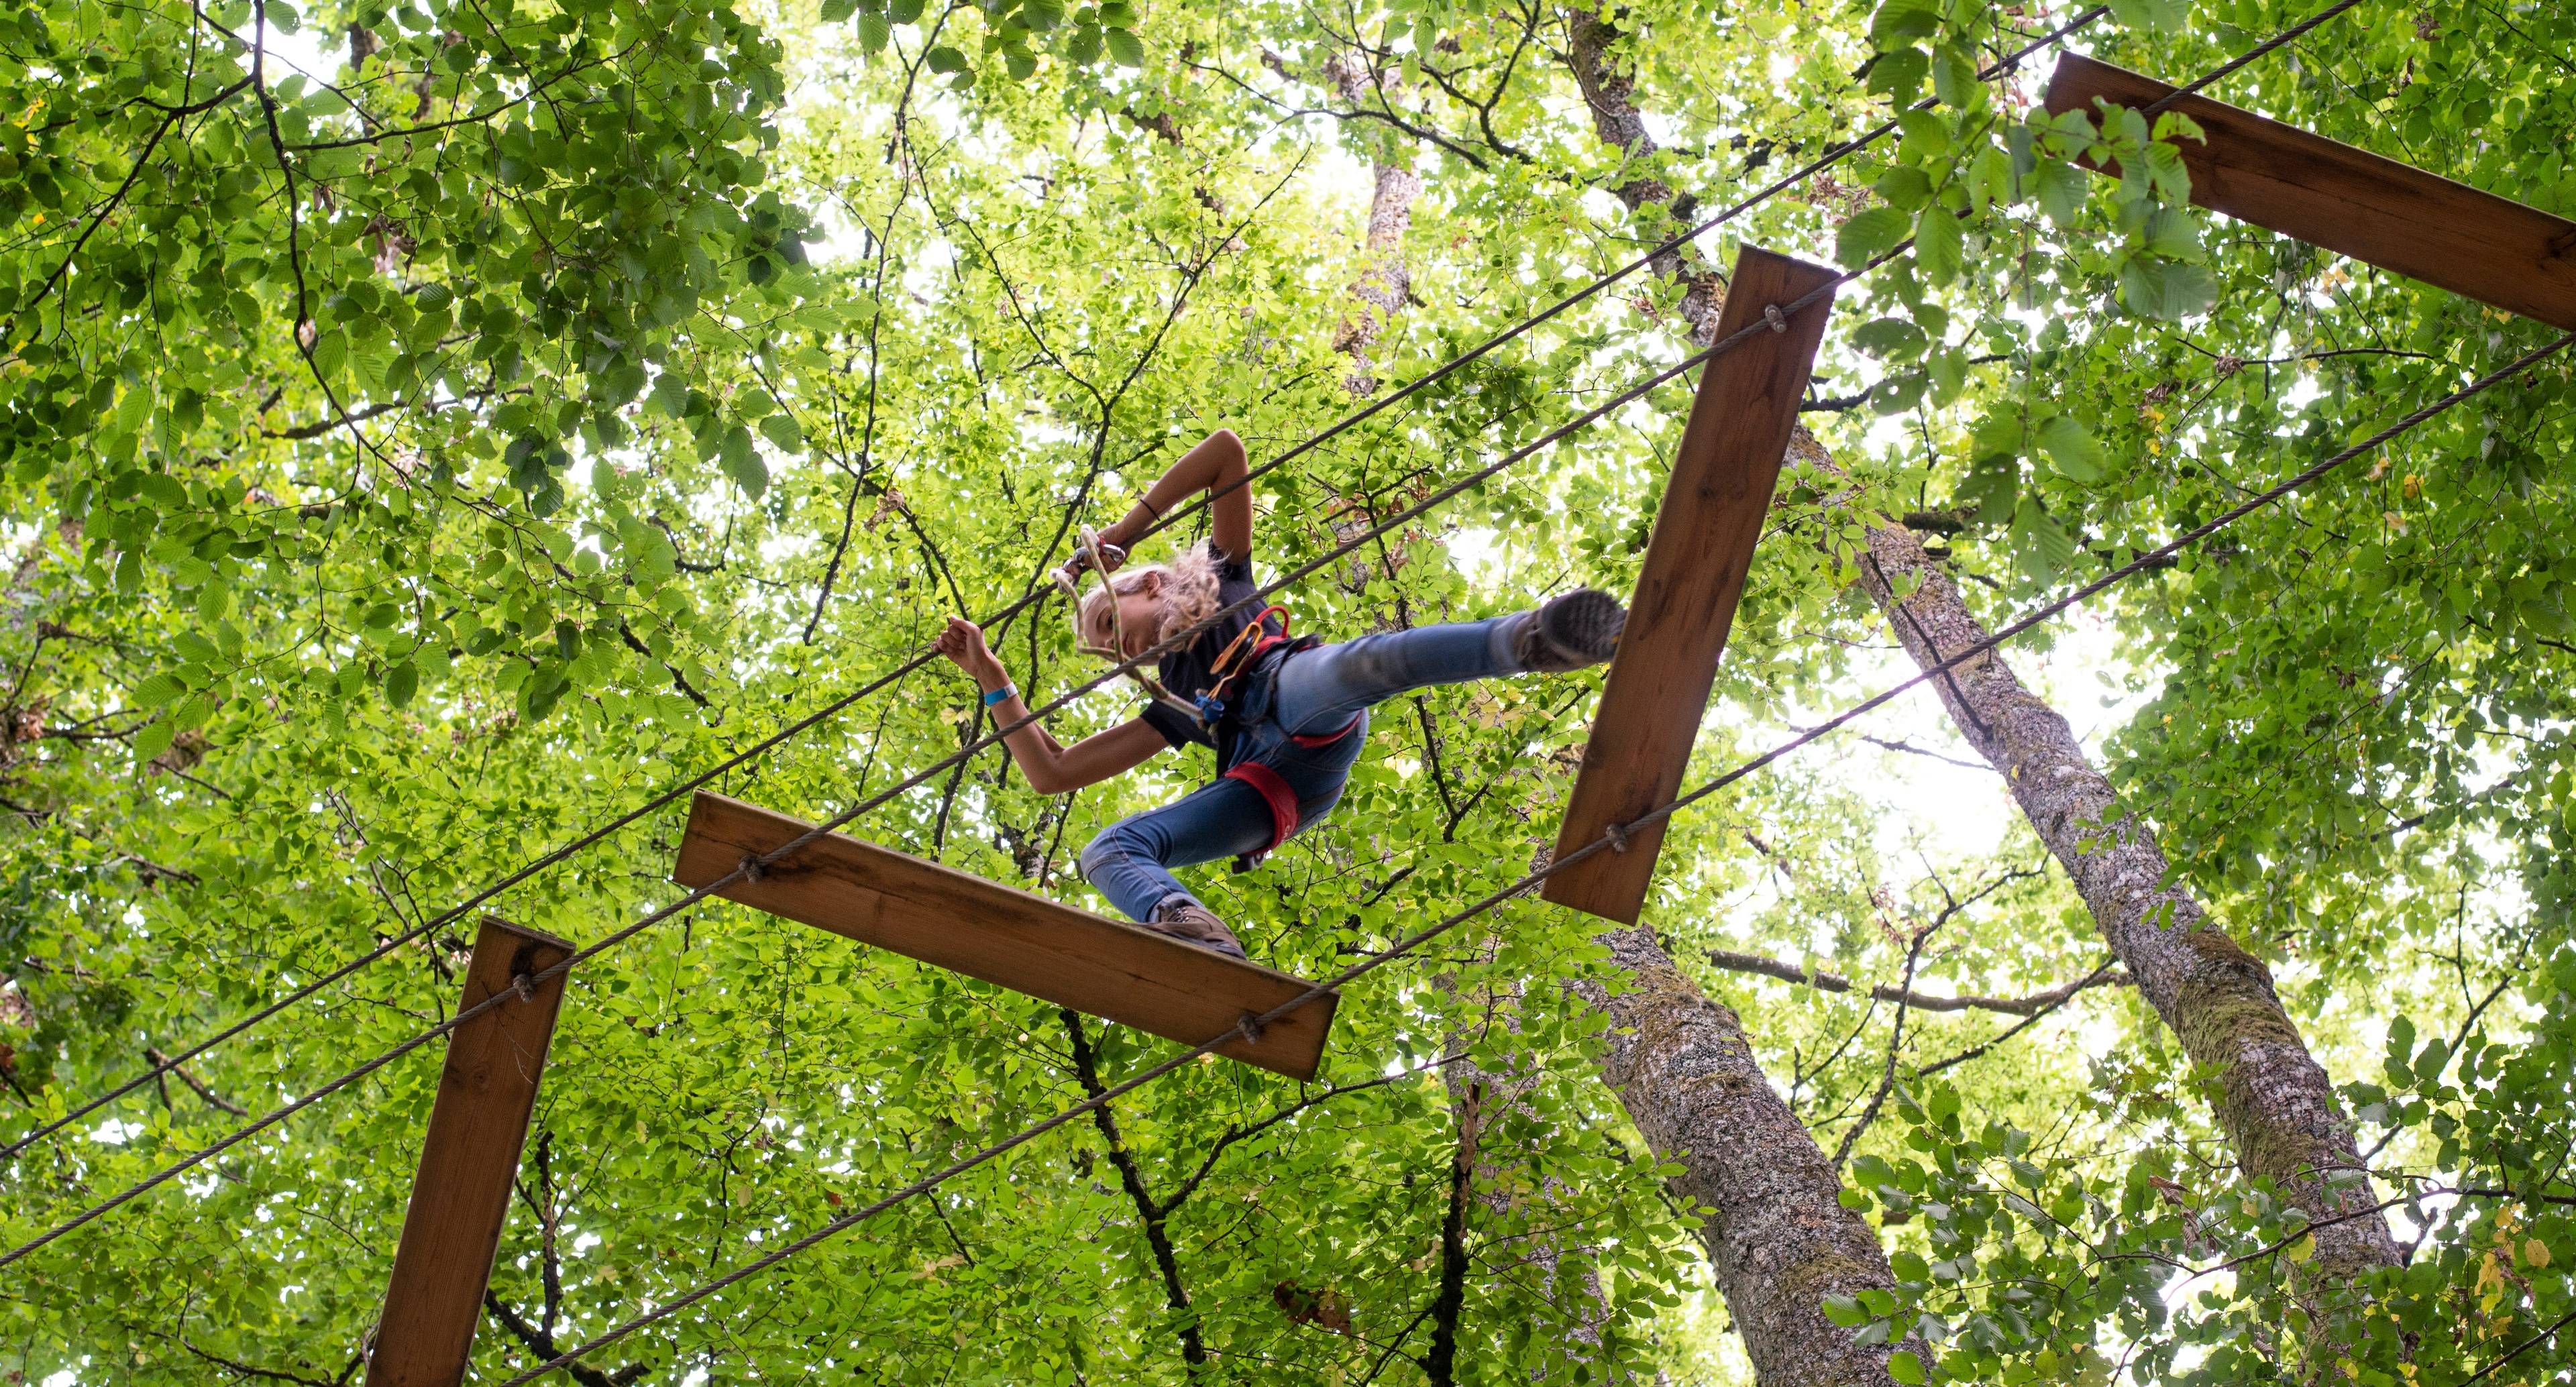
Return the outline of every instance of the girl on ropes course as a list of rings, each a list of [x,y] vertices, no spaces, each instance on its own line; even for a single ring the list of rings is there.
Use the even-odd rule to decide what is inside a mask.
[[[1034,790],[1063,794],[1119,776],[1166,749],[1197,743],[1215,750],[1219,778],[1173,804],[1133,815],[1098,834],[1079,857],[1083,877],[1130,918],[1159,933],[1240,959],[1245,951],[1223,922],[1175,878],[1172,868],[1232,857],[1241,871],[1332,810],[1363,745],[1371,706],[1412,689],[1515,674],[1575,670],[1610,658],[1627,616],[1614,597],[1589,587],[1560,595],[1535,609],[1475,622],[1429,626],[1326,644],[1313,635],[1290,637],[1284,608],[1231,610],[1258,591],[1252,572],[1254,513],[1244,449],[1233,432],[1220,430],[1190,450],[1113,527],[1085,539],[1057,580],[1073,592],[1085,566],[1104,576],[1075,603],[1076,638],[1085,651],[1116,662],[1131,659],[1225,610],[1227,614],[1159,661],[1158,678],[1134,675],[1153,698],[1138,717],[1065,747],[1034,721],[1009,733],[1004,742]],[[1025,718],[1029,710],[975,623],[953,616],[935,647],[979,683],[984,704],[1004,726]],[[1213,492],[1211,537],[1204,549],[1123,571],[1124,544],[1203,489]]]

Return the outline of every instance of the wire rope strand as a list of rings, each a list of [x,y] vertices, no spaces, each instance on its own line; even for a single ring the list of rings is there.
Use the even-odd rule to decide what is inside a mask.
[[[398,934],[210,1036],[172,1054],[106,1092],[0,1147],[0,1162],[9,1161],[41,1141],[388,956],[715,779],[750,762],[924,667],[935,652],[924,646],[894,670],[808,714],[713,767],[666,788],[633,809],[544,854],[440,914]],[[1192,517],[1217,498],[1317,448],[1400,401],[1426,389],[1711,230],[1722,226],[1892,132],[1899,124],[1892,119],[1829,149],[1812,161],[1469,350],[1341,419],[1227,485],[1153,522],[1137,538],[1148,538]],[[2023,60],[2099,20],[2109,9],[2097,4],[1997,61],[1979,74],[1987,82],[2016,69]],[[987,626],[1009,620],[1044,600],[1047,591],[1037,587],[977,624]],[[1927,97],[1912,109],[1930,109],[1935,99]]]
[[[1331,977],[1237,1027],[941,1168],[756,1259],[695,1287],[499,1384],[518,1387],[645,1328],[821,1243],[1187,1065],[1352,981],[1397,960],[1564,870],[1616,845],[1616,832],[1605,834]],[[2485,390],[2576,344],[2573,331],[2427,406],[2092,581],[2087,582],[1865,701],[1614,829],[1626,832],[1662,820],[1901,695],[1941,676],[2122,581],[2148,570],[2244,516],[2274,503]]]

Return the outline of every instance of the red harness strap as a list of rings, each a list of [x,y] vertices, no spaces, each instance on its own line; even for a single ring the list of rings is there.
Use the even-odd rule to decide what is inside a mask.
[[[1284,779],[1272,768],[1255,761],[1245,761],[1225,772],[1223,777],[1246,783],[1262,796],[1271,812],[1274,834],[1259,852],[1267,853],[1292,836],[1300,824],[1296,794]]]

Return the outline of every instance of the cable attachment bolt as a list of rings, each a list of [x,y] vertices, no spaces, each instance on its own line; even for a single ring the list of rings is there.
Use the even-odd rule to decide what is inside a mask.
[[[1764,312],[1765,320],[1775,333],[1785,333],[1788,329],[1788,323],[1778,304],[1765,305]]]
[[[1613,823],[1606,827],[1605,833],[1615,853],[1626,853],[1630,847],[1630,835],[1628,825]]]
[[[760,882],[766,874],[764,865],[757,855],[746,855],[740,862],[737,869],[748,882]]]

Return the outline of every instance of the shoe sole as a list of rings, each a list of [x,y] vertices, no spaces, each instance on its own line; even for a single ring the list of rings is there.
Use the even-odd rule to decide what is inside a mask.
[[[1541,636],[1550,644],[1589,662],[1608,660],[1614,652],[1627,615],[1615,598],[1599,590],[1582,589],[1547,604],[1542,611]]]

